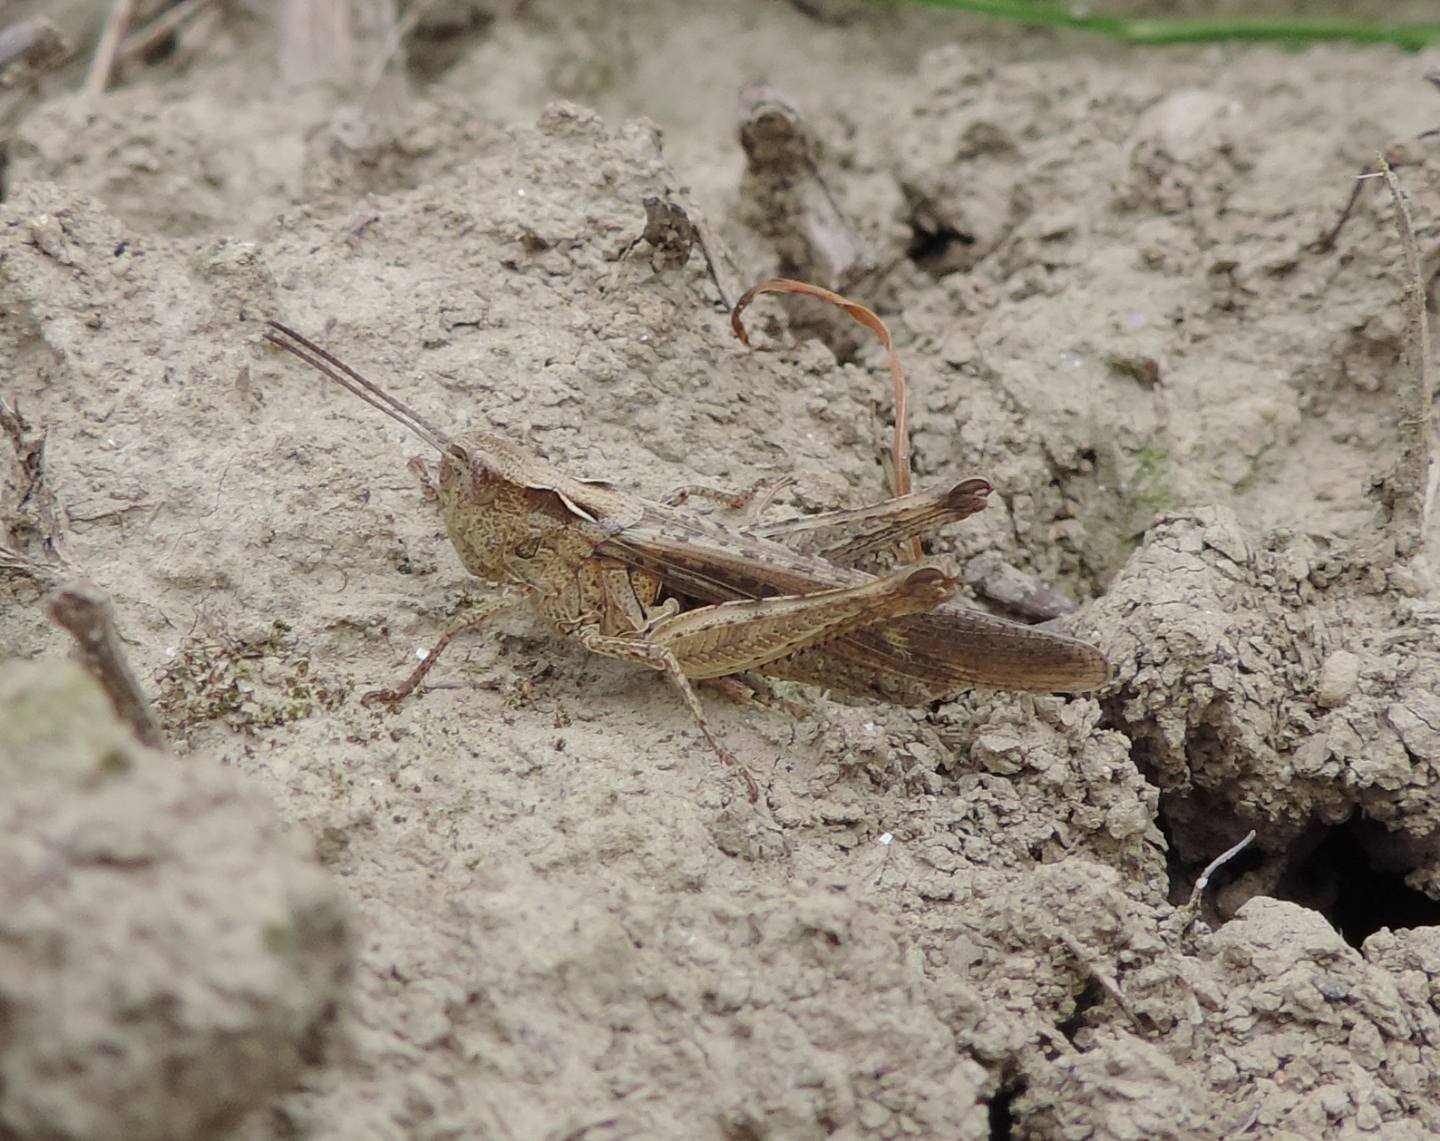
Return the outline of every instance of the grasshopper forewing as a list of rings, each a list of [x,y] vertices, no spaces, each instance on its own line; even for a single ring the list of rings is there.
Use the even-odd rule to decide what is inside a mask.
[[[926,704],[974,687],[1037,692],[1083,692],[1105,684],[1109,670],[1103,654],[1085,642],[1005,620],[947,600],[933,609],[844,633],[764,667],[763,674],[902,705]],[[772,529],[797,539],[808,533],[798,520],[767,527],[728,529],[663,508],[646,514],[597,548],[597,553],[656,576],[669,594],[687,600],[684,605],[832,589],[866,580],[867,572],[796,549],[769,536]],[[909,500],[930,500],[950,505],[925,514],[949,522],[982,509],[990,484],[972,478],[932,497],[922,493],[888,501],[899,508]],[[891,545],[913,533],[901,526],[875,537],[865,550]],[[835,526],[833,515],[812,516],[816,530]]]
[[[973,686],[1045,692],[1078,692],[1104,684],[1109,670],[1100,652],[1082,642],[1005,621],[953,603],[955,579],[932,560],[874,574],[850,564],[982,509],[991,485],[973,478],[945,491],[915,493],[865,508],[764,525],[727,527],[624,492],[608,483],[575,479],[512,440],[482,428],[449,436],[316,344],[273,320],[265,337],[414,432],[441,453],[435,490],[450,539],[467,571],[526,597],[546,622],[594,651],[668,673],[717,755],[740,771],[752,801],[759,796],[754,780],[711,732],[690,681],[749,671],[901,704],[923,704]],[[397,700],[412,690],[434,662],[439,646],[400,689],[369,696]]]

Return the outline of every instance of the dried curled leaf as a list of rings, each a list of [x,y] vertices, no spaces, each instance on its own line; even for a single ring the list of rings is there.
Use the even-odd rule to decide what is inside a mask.
[[[771,278],[754,285],[735,304],[730,317],[732,332],[747,347],[754,347],[741,319],[742,313],[754,298],[764,294],[781,293],[814,297],[842,309],[854,320],[874,333],[886,351],[894,392],[894,430],[891,453],[891,471],[892,491],[895,496],[909,495],[912,486],[908,424],[908,388],[904,372],[887,326],[872,310],[823,287],[787,278]],[[918,540],[910,540],[906,551],[912,559],[920,556]]]

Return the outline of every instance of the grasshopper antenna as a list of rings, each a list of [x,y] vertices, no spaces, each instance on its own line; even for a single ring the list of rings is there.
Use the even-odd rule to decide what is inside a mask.
[[[338,358],[297,332],[277,321],[269,320],[265,336],[270,343],[290,353],[373,407],[391,417],[442,453],[449,451],[451,439],[410,407],[368,380]]]

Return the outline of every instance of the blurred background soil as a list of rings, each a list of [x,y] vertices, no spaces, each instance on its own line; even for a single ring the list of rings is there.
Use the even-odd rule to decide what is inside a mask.
[[[8,75],[0,231],[0,720],[7,799],[0,852],[0,1137],[493,1138],[1425,1138],[1440,1130],[1440,626],[1431,435],[1393,206],[1382,179],[1365,180],[1345,228],[1331,234],[1359,174],[1385,153],[1409,199],[1427,301],[1440,261],[1440,98],[1425,77],[1440,53],[1336,45],[1135,47],[898,4],[765,2],[187,4],[172,28],[124,40],[102,91],[85,75],[111,6],[68,0],[6,10],[50,19],[76,54]],[[730,335],[725,302],[776,271],[844,290],[886,318],[911,376],[916,483],[992,480],[990,508],[935,540],[992,610],[996,566],[1079,601],[1068,627],[1108,653],[1115,677],[1102,692],[1074,699],[973,692],[918,711],[844,702],[809,687],[778,686],[806,715],[703,696],[712,724],[762,784],[761,807],[745,802],[663,680],[585,651],[514,612],[452,649],[423,693],[393,713],[360,706],[485,592],[464,573],[406,461],[418,442],[262,341],[266,318],[295,325],[449,430],[491,422],[571,471],[656,497],[684,483],[732,488],[790,475],[773,517],[883,498],[890,384],[879,347],[812,304],[758,301],[750,323],[770,352],[749,352]],[[77,576],[104,589],[174,757],[115,742],[44,607],[48,588]],[[714,262],[640,241],[650,196],[684,209]],[[1193,3],[1111,6],[1165,16],[1253,8]],[[1254,829],[1255,841],[1193,892],[1207,864]],[[1371,16],[1424,18],[1429,5],[1374,4]],[[139,0],[131,33],[162,13]]]

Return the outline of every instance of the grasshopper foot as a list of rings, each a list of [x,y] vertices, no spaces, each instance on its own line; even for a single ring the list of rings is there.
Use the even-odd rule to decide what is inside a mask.
[[[752,804],[758,803],[760,796],[760,789],[753,775],[730,751],[710,734],[707,728],[705,732],[714,750],[724,765],[733,769],[741,778],[745,785],[747,797]]]
[[[431,652],[402,684],[392,689],[379,689],[366,692],[360,699],[361,705],[367,708],[378,705],[388,706],[392,712],[419,687],[420,683],[433,665],[435,658],[435,650]]]
[[[474,623],[468,623],[445,633],[425,655],[409,676],[396,688],[375,690],[365,693],[360,700],[363,707],[370,707],[383,704],[389,706],[392,712],[417,689],[438,660],[440,654],[455,636],[471,627]]]
[[[368,691],[361,696],[360,703],[363,707],[369,708],[378,705],[388,706],[393,713],[398,706],[413,690],[402,686],[395,689],[383,689]]]

